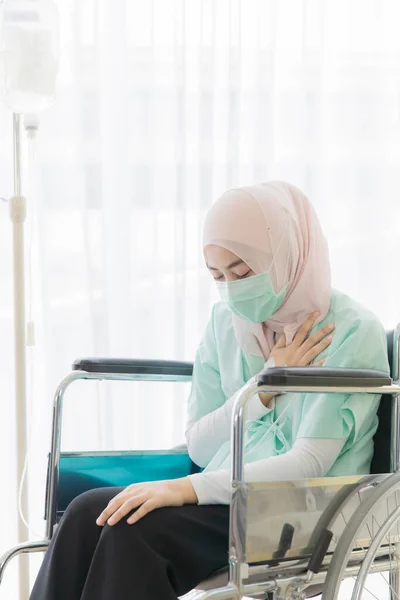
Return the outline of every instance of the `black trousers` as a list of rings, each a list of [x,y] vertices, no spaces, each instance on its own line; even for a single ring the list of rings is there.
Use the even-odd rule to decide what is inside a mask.
[[[210,506],[191,505],[161,508],[150,513],[133,525],[128,525],[125,518],[112,527],[108,526],[100,527],[96,525],[95,520],[109,502],[123,488],[103,488],[83,493],[72,501],[62,519],[47,551],[29,600],[173,600],[192,589],[215,570],[228,564],[229,507],[220,505]]]

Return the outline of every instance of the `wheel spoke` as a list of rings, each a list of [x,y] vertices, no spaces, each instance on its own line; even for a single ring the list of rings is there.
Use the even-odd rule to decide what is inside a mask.
[[[385,573],[379,572],[379,574],[389,586],[390,590],[395,593],[394,594],[398,600],[399,596],[390,583],[390,578],[386,579],[386,578],[384,574]],[[385,537],[388,539],[389,545],[388,549],[390,565],[390,572],[392,569],[392,555],[390,537],[390,529],[389,532],[387,536]],[[368,532],[371,539],[372,540],[371,532],[368,523],[365,523]],[[389,511],[389,503],[387,498],[387,505]],[[396,521],[397,529],[399,520]],[[393,596],[390,600],[394,600]],[[376,522],[378,523],[377,519]]]

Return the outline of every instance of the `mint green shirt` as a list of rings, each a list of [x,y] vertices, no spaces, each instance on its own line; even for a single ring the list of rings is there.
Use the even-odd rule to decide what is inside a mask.
[[[297,438],[325,438],[346,440],[342,450],[327,475],[352,475],[368,473],[373,452],[373,436],[378,425],[377,412],[380,397],[376,395],[361,394],[300,394],[288,393],[277,397],[274,408],[268,411],[259,419],[246,422],[245,451],[245,463],[276,456],[291,449]],[[190,421],[196,421],[220,407],[252,377],[263,369],[264,359],[244,354],[237,344],[233,328],[230,310],[225,303],[217,303],[213,309],[211,318],[196,356],[191,393],[188,402],[188,416]],[[323,322],[319,323],[316,330],[331,322],[335,323],[334,337],[330,346],[317,360],[327,356],[325,367],[363,368],[389,372],[385,332],[379,320],[368,310],[341,292],[333,290],[329,312]],[[230,441],[226,440],[206,466],[206,471],[225,469],[230,467]]]

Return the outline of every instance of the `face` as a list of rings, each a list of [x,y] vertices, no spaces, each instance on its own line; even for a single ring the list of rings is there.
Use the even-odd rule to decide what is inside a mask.
[[[245,262],[236,255],[228,250],[219,246],[213,245],[208,245],[203,249],[207,267],[209,270],[215,281],[226,282],[230,282],[254,276],[255,274]]]

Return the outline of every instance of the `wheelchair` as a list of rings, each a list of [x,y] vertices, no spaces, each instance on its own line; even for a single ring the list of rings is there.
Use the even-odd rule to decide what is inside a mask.
[[[342,598],[356,600],[400,600],[400,460],[399,437],[400,420],[399,347],[400,326],[387,334],[391,376],[378,371],[317,368],[277,368],[264,370],[256,383],[247,384],[237,399],[232,416],[232,498],[230,507],[229,564],[183,596],[180,600],[234,600],[242,598],[255,598],[267,600],[302,600],[322,593],[323,600]],[[245,406],[250,397],[259,392],[370,393],[382,395],[378,413],[379,425],[374,438],[374,453],[370,475],[334,477],[284,482],[250,483],[244,481],[243,447]],[[51,448],[49,459],[45,506],[46,531],[44,540],[19,544],[0,557],[0,584],[10,559],[20,554],[46,551],[58,523],[70,501],[80,493],[93,488],[184,476],[199,469],[191,462],[185,446],[166,451],[96,452],[61,452],[62,413],[65,393],[71,384],[78,380],[169,381],[191,381],[193,365],[187,362],[116,359],[82,359],[74,362],[72,372],[60,382],[54,397]],[[346,596],[338,595],[342,582],[352,584]],[[375,580],[371,591],[371,575]]]

